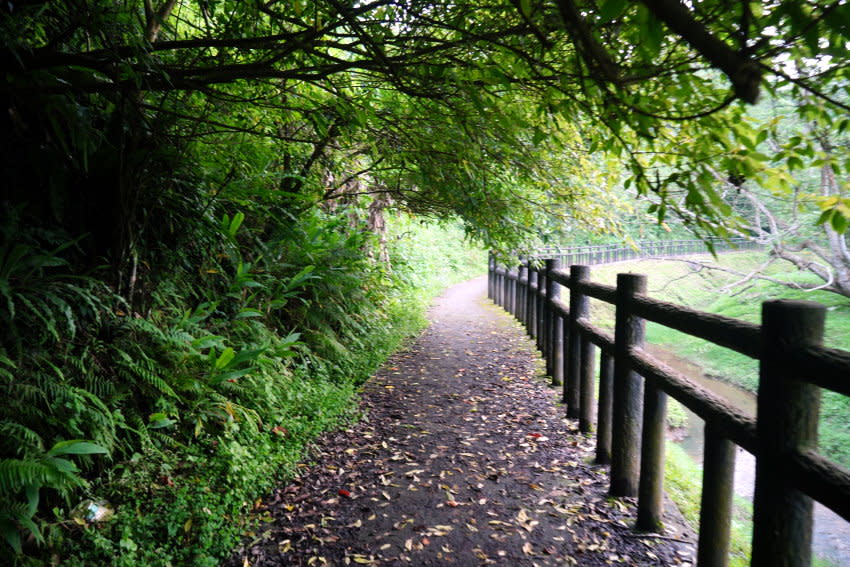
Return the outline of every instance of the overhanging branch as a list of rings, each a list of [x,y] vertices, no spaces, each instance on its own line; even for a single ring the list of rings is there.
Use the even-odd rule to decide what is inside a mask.
[[[762,74],[758,63],[743,51],[734,49],[720,39],[711,34],[706,28],[693,17],[687,7],[678,0],[641,0],[653,13],[656,17],[664,23],[714,66],[724,72],[732,83],[736,97],[749,103],[755,103],[758,98]]]

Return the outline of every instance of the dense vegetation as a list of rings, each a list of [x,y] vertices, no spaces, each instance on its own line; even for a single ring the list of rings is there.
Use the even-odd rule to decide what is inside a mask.
[[[850,34],[850,4],[792,0],[760,3],[707,0],[684,5],[666,0],[397,2],[178,0],[13,0],[0,4],[0,204],[0,380],[7,402],[0,411],[0,531],[21,562],[49,558],[69,564],[119,555],[129,563],[214,563],[240,528],[237,517],[275,476],[294,463],[308,438],[343,415],[355,385],[417,321],[409,316],[412,289],[424,283],[414,270],[433,258],[405,245],[423,216],[461,220],[463,233],[485,246],[511,252],[556,237],[621,231],[617,211],[634,196],[644,196],[658,221],[677,213],[686,229],[702,234],[741,231],[741,208],[727,198],[717,178],[758,183],[779,194],[793,190],[793,170],[826,166],[840,177],[848,168],[848,156],[818,146],[819,131],[846,131],[846,42]],[[799,102],[791,112],[814,127],[792,137],[776,137],[777,122],[751,123],[744,113],[760,92],[779,93]],[[822,223],[842,234],[850,216],[844,189],[838,185],[810,200]],[[85,498],[109,500],[117,514],[108,524],[86,519]],[[401,210],[416,216],[392,238],[387,225]],[[775,136],[779,149],[768,156],[759,149]]]
[[[42,252],[43,266],[16,265],[30,276],[12,290],[17,315],[8,340],[26,350],[21,357],[4,356],[7,396],[20,403],[3,405],[4,445],[12,458],[2,461],[4,534],[8,542],[37,556],[54,555],[64,564],[109,562],[119,555],[121,564],[212,564],[229,550],[246,527],[239,519],[276,479],[292,471],[310,438],[347,416],[354,390],[402,339],[423,326],[422,311],[435,287],[481,270],[481,254],[469,256],[458,244],[463,239],[458,230],[428,229],[403,218],[392,218],[394,238],[389,244],[391,265],[369,259],[364,253],[377,249],[369,233],[352,224],[352,209],[313,214],[294,220],[280,242],[265,244],[249,264],[245,258],[256,230],[240,224],[242,216],[225,217],[210,230],[201,264],[174,271],[160,281],[144,315],[130,312],[126,302],[93,276],[73,276],[59,252]],[[89,502],[117,513],[108,523],[91,522]],[[15,523],[29,529],[24,542],[18,540]],[[33,341],[34,327],[44,332],[38,344]],[[32,548],[33,538],[44,545],[40,551]]]

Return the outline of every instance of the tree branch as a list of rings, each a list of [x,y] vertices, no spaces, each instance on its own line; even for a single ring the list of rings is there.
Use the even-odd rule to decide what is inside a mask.
[[[737,51],[718,38],[712,35],[703,25],[693,18],[689,9],[678,0],[641,0],[654,14],[660,20],[717,68],[724,72],[732,83],[735,95],[746,102],[755,103],[759,94],[761,78],[761,67],[743,50]]]

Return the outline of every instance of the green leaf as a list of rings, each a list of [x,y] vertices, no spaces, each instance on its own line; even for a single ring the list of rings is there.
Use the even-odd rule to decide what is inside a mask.
[[[786,161],[788,168],[792,171],[800,169],[803,169],[804,165],[802,161],[799,157],[795,156],[789,156]]]
[[[659,55],[665,34],[662,23],[642,4],[640,6],[639,19],[642,23],[640,30],[640,35],[641,41],[639,46],[641,50],[648,59],[653,59]]]
[[[823,211],[817,220],[815,225],[822,225],[829,221],[831,222],[831,218],[835,212],[833,209],[828,209]]]
[[[823,23],[834,32],[841,35],[845,38],[850,39],[850,4],[845,3],[832,9],[828,15],[823,19]]]
[[[842,214],[837,210],[833,210],[833,214],[830,220],[833,229],[840,234],[843,234],[847,230],[850,220]]]
[[[62,473],[69,474],[74,474],[79,472],[78,468],[73,462],[69,460],[56,457],[50,457],[46,459],[49,464],[56,470]]]
[[[222,373],[215,376],[213,383],[215,385],[221,384],[222,382],[229,381],[234,381],[250,373],[252,369],[241,369]]]
[[[599,23],[603,24],[611,21],[622,15],[628,4],[627,0],[607,0],[599,7]]]
[[[238,319],[259,317],[263,317],[264,313],[258,310],[250,308],[243,308],[233,319]]]
[[[194,349],[201,350],[221,345],[224,340],[224,337],[219,335],[205,335],[207,336],[200,337],[191,342]]]
[[[148,417],[149,423],[149,427],[153,429],[157,429],[167,427],[172,425],[176,423],[176,421],[170,418],[164,413],[156,413],[152,414]]]
[[[226,367],[235,356],[234,348],[228,347],[218,356],[215,362],[215,368],[220,370]]]
[[[107,449],[94,443],[81,440],[69,440],[56,443],[46,454],[53,457],[60,455],[74,454],[75,455],[102,454],[106,454],[110,453]]]
[[[0,533],[2,533],[3,537],[6,542],[16,553],[20,554],[22,551],[21,540],[21,536],[18,530],[16,523],[6,518],[0,517]]]

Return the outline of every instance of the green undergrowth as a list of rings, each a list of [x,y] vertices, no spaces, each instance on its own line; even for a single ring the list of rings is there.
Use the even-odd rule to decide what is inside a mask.
[[[267,222],[251,225],[251,216],[224,213],[206,228],[195,227],[195,239],[179,252],[172,275],[147,283],[147,305],[133,307],[94,275],[75,275],[69,268],[73,243],[50,246],[43,236],[19,231],[21,246],[4,245],[0,275],[5,303],[0,375],[8,402],[0,411],[0,531],[17,565],[218,565],[251,527],[250,510],[277,483],[292,475],[315,436],[354,418],[357,389],[390,354],[427,324],[424,313],[432,297],[447,285],[481,273],[486,255],[465,245],[462,230],[453,225],[434,226],[399,216],[388,218],[387,263],[376,236],[354,220],[350,210],[332,212],[313,211],[270,228]]]

